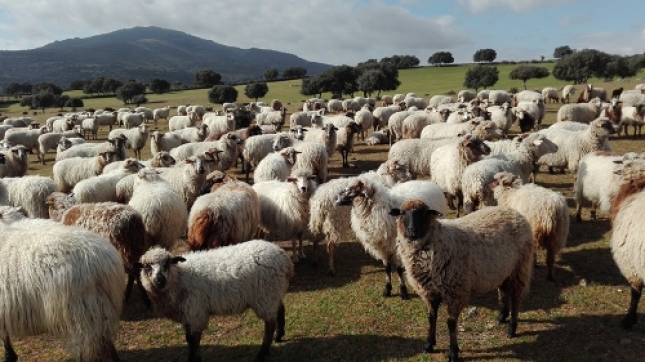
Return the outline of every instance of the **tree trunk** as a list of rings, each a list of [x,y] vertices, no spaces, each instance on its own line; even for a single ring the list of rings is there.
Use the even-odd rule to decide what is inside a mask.
[[[526,84],[526,80],[523,81],[524,89],[525,91],[527,89]]]

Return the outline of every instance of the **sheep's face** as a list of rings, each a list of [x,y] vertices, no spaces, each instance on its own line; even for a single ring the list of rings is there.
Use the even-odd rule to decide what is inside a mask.
[[[167,152],[163,151],[157,154],[160,162],[160,165],[164,167],[169,167],[175,164],[176,164],[176,160]]]
[[[513,188],[519,188],[522,184],[522,180],[518,176],[508,172],[500,172],[495,175],[492,181],[488,184],[488,188],[493,191],[495,199],[498,199],[500,194],[506,190]]]
[[[347,188],[339,193],[336,200],[336,205],[342,206],[347,205],[351,205],[353,201],[357,198],[369,198],[373,195],[374,191],[373,187],[368,183],[364,181],[359,179],[352,182],[347,186]]]
[[[401,208],[392,208],[389,215],[398,216],[397,225],[397,231],[399,235],[403,234],[404,237],[410,241],[415,241],[424,237],[427,233],[429,222],[429,218],[436,218],[443,215],[438,211],[429,209],[427,205],[420,200],[412,199],[414,200],[406,200],[401,206]]]
[[[534,156],[537,158],[549,153],[554,153],[558,151],[558,146],[543,135],[534,133],[522,141],[522,144],[526,145],[532,151]]]
[[[596,127],[601,135],[603,133],[609,134],[612,134],[616,132],[616,128],[615,128],[613,123],[607,118],[601,118],[594,120],[591,124],[591,126]]]
[[[77,203],[72,194],[67,194],[60,192],[54,192],[47,197],[45,204],[48,208],[48,212],[51,219],[55,221],[60,221],[63,213]]]
[[[289,146],[289,140],[287,135],[285,134],[280,134],[275,138],[272,146],[274,151],[278,151],[284,148]]]
[[[208,172],[209,171],[208,167],[203,159],[194,157],[192,157],[185,160],[185,164],[192,166],[192,170],[193,169],[195,174],[202,175]]]
[[[136,173],[140,170],[146,167],[135,159],[129,158],[131,159],[127,159],[124,163],[124,169],[125,169],[132,172],[132,173]]]
[[[141,275],[142,284],[147,291],[157,290],[161,291],[167,286],[170,275],[170,269],[175,264],[186,261],[186,259],[180,256],[174,256],[164,249],[158,248],[152,248],[141,257],[140,261],[136,266],[142,270]]]
[[[326,133],[326,136],[329,138],[333,138],[338,128],[331,124],[327,124],[324,128]]]
[[[15,146],[11,148],[11,150],[14,156],[15,157],[20,160],[25,160],[27,157],[27,151],[25,146],[19,145],[20,146]]]
[[[221,171],[217,170],[210,173],[207,177],[200,190],[200,195],[203,195],[212,192],[216,189],[215,185],[220,186],[227,182],[234,180],[235,178]]]
[[[309,131],[308,130],[299,125],[299,126],[290,130],[293,134],[295,139],[299,140],[303,140],[305,136],[305,132]]]
[[[467,135],[462,142],[462,146],[468,148],[473,155],[478,159],[483,156],[490,154],[490,147],[478,137],[472,137],[471,135]]]
[[[291,177],[287,178],[286,182],[295,184],[299,192],[303,194],[311,194],[314,190],[316,186],[315,182],[316,176],[314,175],[299,175],[296,177]]]
[[[289,147],[283,150],[279,153],[283,156],[287,163],[292,164],[290,165],[295,165],[296,162],[297,154],[299,154],[302,152],[296,151],[293,147]]]

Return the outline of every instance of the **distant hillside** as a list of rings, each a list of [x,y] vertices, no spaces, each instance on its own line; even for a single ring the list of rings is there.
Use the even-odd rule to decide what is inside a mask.
[[[220,44],[181,32],[157,27],[136,27],[81,39],[77,38],[54,42],[37,49],[18,51],[0,51],[0,86],[12,82],[24,82],[37,83],[47,81],[66,87],[72,80],[89,79],[101,76],[110,76],[123,81],[130,79],[148,82],[153,78],[163,78],[170,82],[179,81],[187,85],[194,85],[194,75],[198,70],[211,69],[223,75],[223,82],[233,82],[260,79],[267,68],[273,67],[282,72],[285,68],[296,66],[307,68],[308,75],[318,74],[329,68],[329,65],[307,61],[294,55],[277,51],[253,48],[243,49]]]

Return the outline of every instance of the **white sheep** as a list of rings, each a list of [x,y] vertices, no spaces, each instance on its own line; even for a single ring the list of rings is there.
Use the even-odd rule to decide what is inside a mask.
[[[190,157],[172,167],[157,169],[161,178],[170,184],[181,197],[186,206],[187,210],[190,210],[196,198],[199,196],[201,187],[210,171],[207,161],[212,158],[208,155]]]
[[[209,129],[207,124],[203,123],[200,126],[184,128],[184,129],[174,131],[171,133],[179,135],[182,140],[182,142],[187,143],[196,142],[200,142],[204,141],[209,134]]]
[[[528,182],[533,171],[534,163],[543,155],[558,151],[558,146],[549,140],[545,135],[534,133],[525,138],[521,143],[517,150],[509,153],[488,158],[474,163],[466,167],[462,177],[461,186],[462,192],[464,199],[463,205],[465,214],[471,213],[478,206],[495,204],[490,191],[488,185],[497,173],[506,171],[518,175],[523,182]]]
[[[428,108],[424,110],[410,113],[403,121],[401,125],[401,134],[402,138],[420,138],[423,130],[427,125],[445,122],[451,114],[450,109],[443,109],[439,111],[435,108]]]
[[[28,168],[28,156],[26,147],[20,145],[13,146],[8,149],[0,150],[0,154],[4,155],[4,163],[0,164],[0,177],[21,177],[27,174]]]
[[[75,124],[75,122],[74,118],[72,118],[62,117],[62,118],[55,119],[51,127],[51,131],[57,133],[63,133],[61,132],[72,130]]]
[[[115,152],[102,152],[97,156],[89,158],[77,157],[69,158],[58,161],[54,164],[52,171],[54,180],[58,185],[61,192],[70,192],[77,183],[85,179],[101,174],[104,166],[115,160]]]
[[[191,250],[203,250],[241,243],[253,238],[257,231],[260,218],[260,203],[256,192],[246,183],[235,179],[219,171],[215,171],[208,175],[202,187],[202,195],[197,198],[191,209],[188,219],[188,228],[187,241]]]
[[[101,174],[96,177],[87,178],[76,183],[72,190],[74,197],[78,202],[84,203],[115,202],[119,200],[116,197],[116,184],[123,178],[129,175],[138,173],[144,166],[134,159],[128,159],[122,162],[121,167],[110,172]]]
[[[539,133],[543,134],[558,146],[558,151],[542,156],[537,162],[538,165],[544,165],[548,167],[550,172],[553,173],[553,168],[566,169],[575,174],[580,161],[585,154],[592,152],[605,150],[605,146],[610,135],[616,132],[611,121],[606,118],[599,118],[591,122],[587,130],[576,132],[559,129],[551,129],[541,130]]]
[[[406,96],[403,102],[405,104],[405,108],[413,107],[413,106],[418,108],[419,109],[424,109],[428,107],[428,105],[424,99],[420,97],[418,97],[414,95],[406,95]],[[385,119],[384,123],[387,124],[387,122]]]
[[[185,105],[179,105],[177,108],[177,115],[182,116],[186,116],[187,114],[187,110],[186,112],[187,106]]]
[[[285,182],[275,180],[262,182],[252,185],[258,195],[260,203],[260,228],[282,239],[292,239],[292,259],[295,264],[305,257],[303,249],[303,238],[307,228],[309,216],[309,199],[316,189],[316,176],[307,170],[295,170]],[[299,243],[296,248],[296,239]]]
[[[509,103],[511,102],[513,97],[507,92],[502,90],[491,90],[488,96],[488,99],[492,105],[501,105],[507,102]]]
[[[502,106],[493,106],[487,107],[486,111],[490,113],[490,120],[494,122],[497,126],[503,133],[503,134],[507,134],[513,122],[513,119],[510,104],[505,102]]]
[[[235,130],[235,119],[233,113],[228,113],[225,115],[220,115],[217,113],[213,113],[211,112],[204,115],[204,118],[202,124],[206,124],[208,128],[208,134],[212,134],[211,135],[224,133],[231,132]]]
[[[493,140],[502,137],[502,132],[493,121],[485,121],[481,118],[477,118],[463,123],[454,124],[448,123],[441,123],[431,124],[424,127],[421,133],[421,139],[439,139],[449,137],[456,137],[469,132],[479,134],[484,138],[488,140]]]
[[[154,114],[153,110],[147,107],[140,106],[135,108],[134,111],[143,115],[144,122],[146,123],[149,121],[154,121]]]
[[[146,230],[146,239],[152,245],[158,245],[168,248],[172,248],[178,238],[186,233],[188,211],[185,203],[179,193],[166,181],[160,177],[157,170],[143,168],[134,179],[134,184],[132,194],[128,204],[142,215]]]
[[[49,214],[46,204],[46,199],[50,194],[59,190],[58,186],[50,177],[36,176],[25,176],[13,178],[7,177],[0,179],[0,205],[19,207],[24,214],[31,218],[40,218],[44,219],[49,218]]]
[[[567,85],[562,88],[562,95],[561,100],[562,98],[562,103],[570,103],[571,100],[575,94],[577,90],[574,85]]]
[[[384,107],[376,107],[373,112],[373,124],[374,130],[385,127],[387,124],[388,126],[389,119],[394,113],[399,112],[405,110],[407,106],[405,102],[400,102],[395,105]],[[422,109],[427,107],[416,107]]]
[[[126,150],[125,146],[126,140],[125,136],[121,135],[113,139],[109,139],[105,142],[101,143],[85,143],[77,145],[57,154],[55,159],[57,162],[66,159],[76,157],[94,157],[105,152],[114,152],[117,160],[124,160],[126,157]]]
[[[305,127],[311,127],[322,128],[323,122],[324,110],[317,111],[312,111],[294,112],[290,117],[290,127],[294,128],[299,125]]]
[[[114,343],[118,330],[123,300],[125,274],[122,260],[116,249],[104,237],[81,228],[62,225],[50,220],[34,219],[13,220],[3,212],[0,224],[0,251],[7,263],[0,273],[3,286],[3,298],[0,317],[3,321],[0,334],[4,342],[6,361],[17,361],[18,357],[9,340],[46,333],[63,340],[74,359],[87,361],[108,358],[113,361],[119,360]]]
[[[252,167],[256,167],[262,159],[270,153],[274,151],[273,145],[274,141],[278,136],[280,134],[263,134],[248,138],[245,142],[243,153],[244,162],[243,166],[243,170],[246,174],[246,181],[249,182],[249,175]]]
[[[641,132],[642,128],[645,124],[645,103],[642,103],[635,106],[623,106],[622,109],[621,123],[624,128],[623,128],[625,135],[628,135],[628,131],[627,126],[633,126],[634,129],[633,136],[636,137],[637,130],[638,128],[638,136],[641,136]]]
[[[560,100],[560,93],[557,88],[549,87],[544,87],[542,91],[542,96],[544,100],[544,102],[548,102],[551,101],[557,104]]]
[[[189,349],[189,361],[201,361],[199,349],[202,332],[207,329],[210,315],[223,315],[240,314],[250,308],[260,320],[264,320],[264,333],[262,345],[255,361],[264,361],[273,341],[281,342],[285,332],[285,311],[283,300],[287,292],[290,280],[294,275],[293,264],[280,247],[263,240],[253,240],[244,243],[206,251],[192,252],[176,256],[161,248],[150,249],[141,259],[142,275],[141,279],[157,314],[179,323],[184,327]]]
[[[217,164],[214,168],[223,171],[232,168],[237,159],[238,153],[238,147],[243,141],[233,132],[229,132],[217,141],[213,142],[200,142],[186,143],[171,150],[170,155],[178,161],[186,160],[189,157],[207,152],[212,149],[223,151],[218,155]]]
[[[374,132],[368,135],[364,140],[366,145],[375,146],[373,145],[380,144],[387,144],[390,142],[391,138],[391,133],[389,128],[384,128],[384,129]]]
[[[199,117],[196,112],[190,112],[185,116],[174,116],[170,118],[168,122],[169,126],[169,131],[177,130],[189,127],[194,127]]]
[[[159,108],[155,108],[153,111],[153,120],[155,125],[157,125],[158,121],[161,119],[168,120],[168,118],[170,111],[170,106],[165,106],[167,107]]]
[[[553,271],[555,260],[560,251],[565,247],[569,231],[569,210],[566,198],[561,194],[535,184],[524,184],[518,176],[507,172],[503,172],[495,175],[493,180],[489,185],[493,192],[494,197],[499,205],[510,207],[514,209],[524,216],[530,224],[535,245],[546,249],[547,280],[554,280]]]
[[[602,102],[600,98],[594,98],[587,103],[573,104],[565,104],[558,110],[557,117],[557,122],[566,121],[573,121],[583,123],[589,123],[595,119],[598,118],[602,109]]]
[[[570,131],[584,131],[588,129],[589,128],[589,124],[582,123],[571,121],[563,121],[561,122],[557,122],[548,127],[549,130],[560,129],[562,129]]]
[[[325,124],[322,129],[314,128],[300,128],[300,125],[295,129],[296,133],[303,132],[302,140],[309,142],[315,142],[320,143],[324,145],[329,155],[332,155],[336,149],[337,139],[337,134],[338,128],[332,124]],[[291,131],[294,132],[293,128]]]
[[[296,151],[293,147],[288,147],[270,154],[260,161],[254,172],[254,183],[274,180],[285,181],[289,176],[293,167],[296,162],[297,156],[300,152]]]
[[[346,125],[339,128],[337,132],[336,149],[341,155],[342,159],[342,168],[350,167],[348,160],[349,155],[353,150],[354,142],[357,134],[363,130],[359,125],[352,121]]]
[[[392,114],[388,120],[388,128],[392,132],[394,140],[398,140],[402,139],[402,125],[404,120],[409,116],[418,111],[408,109],[403,111]]]
[[[40,160],[41,164],[45,165],[45,159],[44,157],[45,153],[52,149],[56,149],[58,145],[60,140],[64,137],[68,139],[75,138],[84,139],[82,134],[79,130],[75,129],[74,130],[61,133],[47,133],[43,134],[38,137],[38,142],[39,146],[38,151],[38,156]]]
[[[318,183],[323,183],[326,181],[328,172],[328,165],[330,156],[327,152],[325,146],[316,142],[299,142],[291,135],[284,133],[280,133],[274,138],[273,145],[273,149],[276,151],[280,150],[286,147],[294,147],[296,151],[301,152],[298,157],[293,169],[299,169],[308,170],[316,176]]]
[[[129,129],[133,127],[137,127],[142,124],[143,124],[145,120],[144,113],[125,113],[121,116],[120,120],[120,124],[127,129]]]
[[[109,126],[110,131],[112,129],[113,125],[117,124],[117,120],[118,112],[102,112],[104,113],[94,115],[95,120],[97,121],[100,126],[106,125]]]
[[[445,302],[448,312],[448,328],[450,336],[449,361],[458,361],[457,323],[462,310],[468,305],[471,295],[498,289],[501,309],[497,321],[503,324],[511,314],[506,337],[515,337],[520,303],[529,290],[533,265],[533,247],[530,225],[520,213],[508,207],[491,207],[455,220],[436,220],[441,214],[419,200],[408,200],[400,208],[392,209],[391,214],[399,217],[396,222],[398,252],[411,284],[428,307],[429,328],[424,352],[432,353],[436,344],[436,323],[440,304]]]
[[[170,152],[174,148],[178,147],[184,143],[180,135],[176,134],[170,132],[165,134],[158,131],[154,131],[152,135],[150,144],[152,156],[162,151]]]
[[[362,139],[364,140],[366,131],[369,131],[373,126],[374,121],[373,116],[368,103],[361,108],[357,111],[354,117],[354,121],[360,126],[362,130],[360,134]]]
[[[458,101],[462,103],[469,102],[472,100],[477,98],[477,94],[474,92],[470,90],[460,90],[457,96],[458,100]]]
[[[93,118],[86,118],[82,120],[81,125],[83,132],[84,137],[88,135],[92,136],[92,139],[97,139],[98,132],[99,128],[99,124],[96,118],[91,117]]]
[[[19,144],[24,145],[31,153],[34,149],[39,153],[39,146],[38,137],[46,133],[47,133],[46,127],[43,126],[37,129],[13,128],[6,131],[4,139],[5,140],[15,145]]]
[[[121,134],[125,136],[127,140],[124,146],[128,149],[132,149],[134,154],[134,158],[141,159],[141,151],[145,145],[147,141],[149,134],[149,129],[145,123],[133,128],[127,129],[114,129],[109,133],[108,138],[111,139],[117,138]]]

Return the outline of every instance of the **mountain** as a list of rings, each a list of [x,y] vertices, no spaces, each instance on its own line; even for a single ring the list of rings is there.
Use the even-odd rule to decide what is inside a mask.
[[[0,51],[0,85],[5,85],[11,82],[29,82],[33,84],[48,81],[66,88],[72,80],[92,79],[99,76],[109,76],[124,81],[135,79],[147,83],[153,78],[162,78],[171,82],[179,81],[186,85],[194,85],[194,74],[199,70],[210,69],[221,74],[224,82],[235,82],[261,79],[265,70],[273,66],[281,72],[286,68],[294,66],[306,68],[308,75],[314,75],[329,69],[330,65],[307,61],[292,54],[271,50],[253,48],[245,49],[223,45],[182,32],[156,27],[136,27],[85,38],[77,38],[57,41],[36,49],[15,51]]]

